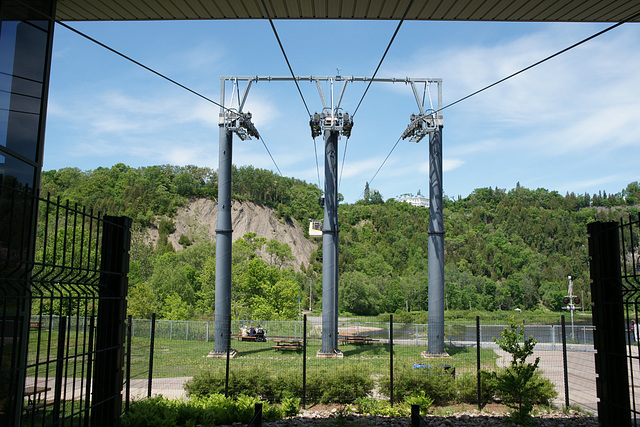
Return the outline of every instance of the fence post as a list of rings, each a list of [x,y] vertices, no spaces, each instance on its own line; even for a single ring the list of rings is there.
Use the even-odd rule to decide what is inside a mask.
[[[92,351],[88,351],[87,359],[86,374],[87,372],[86,384],[92,384],[93,362],[93,358],[94,354]],[[89,319],[89,327],[88,348],[93,350],[94,346],[95,326],[95,316],[91,316]],[[91,387],[85,387],[85,398],[84,407],[85,413],[89,413],[91,405]],[[89,427],[89,419],[85,417],[84,427]]]
[[[306,407],[306,373],[307,365],[306,367],[307,353],[307,314],[304,314],[303,321],[303,365],[302,363],[303,369],[303,376],[302,381],[303,379],[302,390],[302,406],[304,410]]]
[[[229,314],[228,319],[227,334],[226,357],[226,365],[225,388],[225,397],[229,397],[229,384],[230,362],[230,354],[231,348],[230,344],[231,336],[231,314]]]
[[[128,288],[129,255],[131,236],[130,231],[132,220],[127,217],[104,216],[103,221],[98,311],[94,373],[92,388],[93,397],[92,402],[91,425],[95,427],[100,426],[119,426],[123,399],[122,394],[125,341],[126,299]]]
[[[132,316],[129,314],[127,324],[127,338],[126,361],[126,379],[125,402],[125,412],[128,412],[129,408],[130,398],[131,367],[131,355],[132,333]]]
[[[412,404],[411,407],[411,426],[414,427],[420,427],[420,406],[417,404]]]
[[[631,426],[631,415],[626,353],[625,326],[621,277],[619,228],[616,222],[596,222],[588,224],[591,287],[593,304],[593,321],[595,328],[594,340],[597,394],[599,398],[598,407],[599,420],[602,425]]]
[[[477,387],[478,409],[481,410],[482,408],[482,400],[481,377],[481,367],[480,344],[480,320],[479,316],[476,316],[476,341],[477,349],[476,353],[477,357]]]
[[[255,403],[254,410],[254,416],[250,423],[249,422],[249,427],[260,427],[262,426],[263,416],[263,404],[261,403]]]
[[[389,334],[390,338],[389,342],[390,346],[390,405],[393,406],[394,402],[394,384],[393,353],[393,314],[390,314],[390,325]]]
[[[52,415],[52,422],[54,425],[58,423],[60,414],[60,408],[62,396],[64,367],[65,354],[65,350],[67,347],[66,343],[67,323],[67,316],[61,316],[59,320],[59,328],[57,345],[56,368],[56,375],[54,389],[54,405]]]
[[[148,386],[148,392],[147,397],[151,397],[152,391],[153,368],[154,352],[155,337],[156,325],[156,313],[152,313],[151,323],[150,338],[149,361]]]
[[[567,353],[566,334],[566,329],[565,316],[561,314],[561,320],[562,342],[563,364],[564,377],[565,399],[565,407],[569,407],[570,403],[569,396],[568,373]]]

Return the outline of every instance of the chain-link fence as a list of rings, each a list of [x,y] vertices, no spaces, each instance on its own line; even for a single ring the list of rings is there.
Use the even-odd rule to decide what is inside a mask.
[[[223,354],[213,358],[214,322],[156,320],[154,336],[151,320],[131,320],[131,396],[138,397],[161,394],[166,397],[186,397],[185,384],[189,381],[189,392],[195,394],[216,391],[229,394],[257,394],[265,399],[278,400],[284,397],[298,397],[307,403],[337,401],[347,402],[365,396],[383,400],[400,401],[409,394],[423,390],[441,400],[456,400],[483,405],[489,397],[482,382],[478,394],[479,371],[493,372],[508,365],[512,358],[494,342],[507,325],[445,325],[447,357],[431,357],[427,351],[427,325],[340,320],[339,325],[339,354],[327,358],[320,353],[322,325],[319,316],[297,321],[273,321],[235,320],[231,322],[230,359]],[[539,356],[542,375],[550,381],[558,395],[551,401],[558,407],[570,405],[591,412],[596,412],[596,397],[593,352],[593,327],[586,325],[562,325],[564,318],[553,325],[523,325],[524,337],[532,336],[537,342],[531,362]],[[256,338],[250,329],[265,331],[266,342]],[[439,389],[430,389],[429,377],[434,377]],[[134,371],[144,376],[137,387]],[[154,341],[153,354],[150,358],[152,336]]]

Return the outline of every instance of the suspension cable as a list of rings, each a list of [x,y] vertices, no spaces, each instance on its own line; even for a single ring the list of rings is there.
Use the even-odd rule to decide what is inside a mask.
[[[639,12],[627,18],[573,44],[553,54],[499,80],[478,90],[451,103],[434,112],[436,114],[446,109],[464,101],[489,89],[508,80],[533,68],[558,56],[567,52],[572,49],[581,45],[610,31],[640,16]],[[378,169],[369,183],[374,179],[398,144],[400,140],[400,138],[393,147],[381,165]],[[362,192],[359,197],[363,196]]]
[[[270,151],[268,148],[266,143],[262,137],[262,135],[259,136],[259,137],[263,144],[266,150],[275,166],[278,171],[278,172],[281,177],[283,176],[282,173]]]
[[[311,114],[303,95],[289,60],[279,36],[269,12],[266,4],[264,0],[261,1],[270,24],[278,43],[288,67],[301,98],[307,112],[311,118]]]
[[[551,55],[503,78],[476,91],[457,100],[443,107],[439,110],[436,113],[453,106],[491,88],[508,80],[537,66],[571,50],[620,26],[640,16],[640,12],[633,15],[602,30]]]
[[[317,139],[313,138],[314,148],[315,157],[316,165],[317,172],[318,184],[319,189],[323,189],[320,178],[319,169],[318,155],[317,151],[316,140]]]
[[[368,84],[357,106],[352,115],[354,118],[356,114],[369,89],[381,66],[389,50],[407,15],[409,10],[412,5],[414,0],[411,0],[408,5],[400,21],[397,26],[395,31],[390,40],[385,51],[376,68],[371,79]]]
[[[230,109],[213,100],[178,82],[130,57],[119,51],[74,28],[56,19],[56,23],[100,46],[154,74],[203,99],[225,110],[230,111]]]
[[[346,156],[347,149],[349,141],[349,137],[348,136],[345,143],[345,147],[344,149],[342,162],[339,177],[339,181],[338,186],[339,188],[341,184],[342,174],[344,170],[344,164]]]
[[[84,33],[70,26],[59,21],[55,21],[59,24],[77,34],[102,47],[135,64],[170,82],[195,95],[227,111],[232,111],[230,108],[226,107],[174,80],[164,75],[128,56]],[[281,171],[262,136],[260,135],[259,137],[264,147],[280,175],[283,176]],[[238,89],[238,97],[239,95],[239,87]],[[232,101],[233,99],[233,93],[232,95]]]
[[[370,185],[371,184],[384,165],[399,143],[403,137],[399,137],[398,139],[390,151],[387,155],[382,163],[371,179],[368,181]],[[364,195],[364,189],[363,191],[358,198],[358,199]]]

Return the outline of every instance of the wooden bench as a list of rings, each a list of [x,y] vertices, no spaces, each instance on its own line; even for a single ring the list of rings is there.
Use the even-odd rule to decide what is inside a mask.
[[[275,349],[284,351],[287,350],[292,350],[296,351],[301,350],[304,348],[302,341],[298,340],[276,340],[272,341],[277,344],[271,347]]]
[[[44,407],[46,404],[46,402],[40,402],[41,398],[41,394],[51,390],[51,387],[39,386],[27,386],[24,391],[24,396],[28,398],[27,403],[24,407],[24,410],[29,411],[38,409]]]
[[[237,340],[241,341],[245,341],[256,342],[257,340],[257,336],[248,336],[236,335]]]
[[[31,329],[40,329],[44,327],[43,322],[37,321],[31,321],[29,327]]]
[[[346,345],[350,343],[355,344],[370,344],[379,341],[378,339],[373,339],[366,335],[359,335],[343,334],[339,334],[339,341]]]

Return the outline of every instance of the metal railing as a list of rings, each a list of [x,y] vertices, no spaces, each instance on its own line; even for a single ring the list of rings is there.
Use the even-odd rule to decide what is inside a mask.
[[[0,350],[0,399],[3,405],[0,415],[0,425],[34,425],[71,424],[98,425],[111,422],[108,418],[90,417],[106,409],[118,411],[121,387],[105,389],[103,375],[110,375],[115,370],[110,354],[122,350],[122,345],[113,347],[105,338],[114,332],[103,328],[115,321],[118,328],[124,324],[106,308],[124,305],[126,293],[115,291],[114,283],[126,284],[126,271],[117,268],[128,255],[127,246],[114,247],[114,236],[128,236],[128,226],[117,218],[103,216],[58,199],[42,198],[29,189],[0,182],[0,215],[3,219],[0,228],[0,332],[2,339]],[[91,388],[97,374],[102,386]]]

